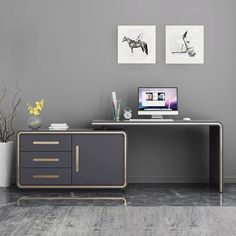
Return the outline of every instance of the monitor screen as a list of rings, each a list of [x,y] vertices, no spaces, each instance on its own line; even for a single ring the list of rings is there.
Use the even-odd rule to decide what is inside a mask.
[[[151,114],[152,111],[168,112],[174,112],[178,111],[177,102],[177,88],[175,87],[164,88],[152,87],[143,87],[138,89],[139,99],[139,111],[149,112]]]

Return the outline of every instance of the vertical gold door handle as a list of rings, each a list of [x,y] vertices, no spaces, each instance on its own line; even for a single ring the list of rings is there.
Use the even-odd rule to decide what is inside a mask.
[[[76,172],[79,172],[79,164],[80,160],[79,149],[79,145],[76,145]]]

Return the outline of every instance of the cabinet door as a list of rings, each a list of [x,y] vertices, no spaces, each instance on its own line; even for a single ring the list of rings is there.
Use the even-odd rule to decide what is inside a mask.
[[[121,187],[125,185],[126,178],[125,177],[125,140],[126,142],[124,133],[110,134],[102,134],[96,133],[90,134],[85,133],[83,134],[78,134],[72,135],[72,185],[95,186],[119,186]]]

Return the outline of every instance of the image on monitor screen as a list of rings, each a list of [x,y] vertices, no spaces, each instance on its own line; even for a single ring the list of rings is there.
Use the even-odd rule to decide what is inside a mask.
[[[139,111],[176,111],[178,110],[177,103],[177,88],[139,88]]]

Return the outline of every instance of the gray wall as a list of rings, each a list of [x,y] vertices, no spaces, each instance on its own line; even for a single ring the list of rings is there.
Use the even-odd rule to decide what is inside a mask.
[[[0,0],[0,76],[12,91],[19,76],[23,88],[21,110],[16,121],[17,130],[27,127],[26,103],[41,98],[45,98],[46,102],[43,114],[44,127],[48,126],[50,122],[68,122],[71,127],[87,127],[92,119],[109,119],[111,115],[111,91],[115,89],[120,96],[124,106],[131,106],[136,112],[136,87],[141,86],[179,86],[179,104],[180,118],[187,116],[198,119],[213,119],[221,121],[224,125],[224,172],[227,181],[236,181],[236,175],[236,136],[235,83],[236,27],[236,0],[200,0],[196,1],[186,0],[175,1],[171,0],[129,0],[98,0]],[[139,129],[141,130],[129,129],[129,180],[134,181],[196,181],[207,177],[207,131],[200,129],[181,129],[177,128],[173,130],[161,128],[149,129]],[[116,29],[118,24],[157,24],[157,64],[149,65],[117,65]],[[205,65],[165,65],[165,26],[169,24],[201,24],[205,26]]]

